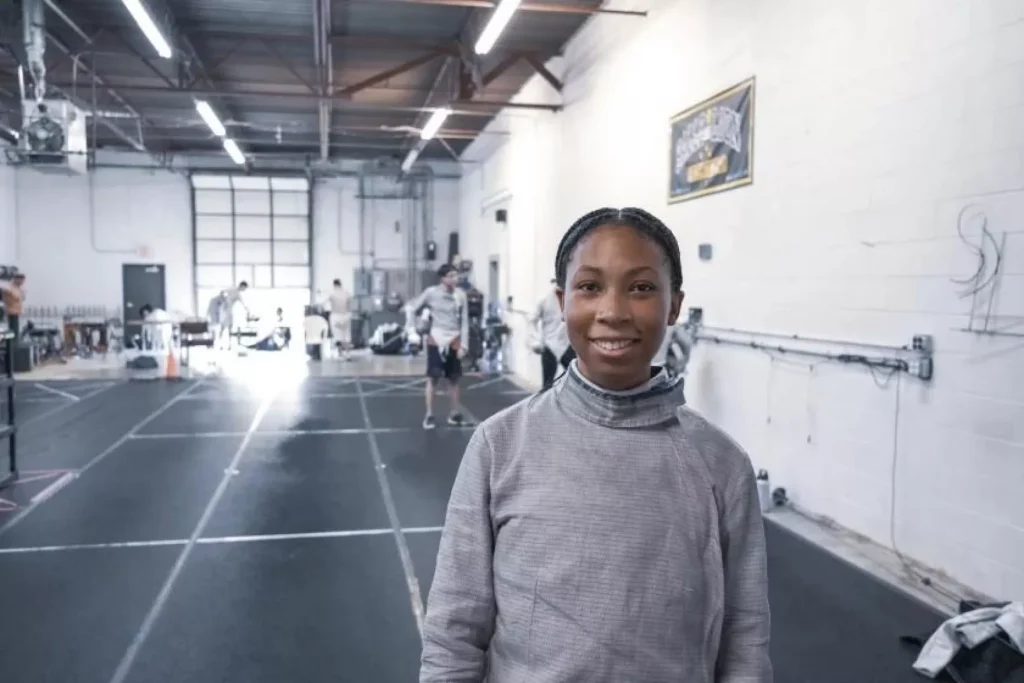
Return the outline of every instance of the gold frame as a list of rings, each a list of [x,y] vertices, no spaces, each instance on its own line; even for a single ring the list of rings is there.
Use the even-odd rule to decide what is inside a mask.
[[[754,176],[754,132],[756,96],[756,77],[751,77],[712,96],[670,117],[669,126],[669,175],[668,204],[675,204],[751,184]],[[678,195],[673,195],[672,188],[672,172],[673,160],[672,137],[672,128],[678,121],[733,95],[746,88],[750,89],[751,94],[749,111],[748,142],[748,170],[745,177],[732,181],[686,194]]]

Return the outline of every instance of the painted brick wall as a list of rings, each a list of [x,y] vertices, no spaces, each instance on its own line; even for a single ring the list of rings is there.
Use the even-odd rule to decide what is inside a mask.
[[[755,350],[699,345],[688,382],[691,403],[732,432],[799,504],[881,542],[895,541],[902,552],[992,595],[1018,597],[1024,593],[1024,349],[1023,339],[966,334],[971,305],[954,279],[970,277],[978,257],[957,237],[958,214],[985,215],[989,230],[1004,243],[1000,290],[991,310],[997,326],[1024,333],[1024,97],[1024,4],[1018,0],[842,0],[826,3],[809,0],[662,0],[647,19],[595,18],[580,32],[556,68],[566,81],[564,111],[558,115],[536,114],[494,123],[510,133],[496,152],[469,151],[462,195],[464,237],[480,255],[497,250],[487,226],[465,221],[490,197],[508,196],[514,208],[530,203],[508,244],[509,289],[528,298],[543,291],[557,241],[573,218],[599,205],[641,205],[664,217],[682,240],[688,302],[704,307],[708,324],[867,343],[904,344],[916,333],[934,334],[937,350],[934,382],[888,381],[853,367],[788,361]],[[755,183],[749,187],[676,205],[666,203],[669,116],[752,75],[757,76]],[[518,96],[522,102],[551,96],[549,86],[534,78]],[[964,228],[968,242],[978,243],[980,222],[972,218]],[[713,261],[697,261],[698,243],[714,245]],[[516,368],[534,377],[531,358]]]

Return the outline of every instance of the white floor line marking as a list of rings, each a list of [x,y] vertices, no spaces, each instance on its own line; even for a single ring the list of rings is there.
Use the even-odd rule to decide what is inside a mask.
[[[506,377],[503,375],[497,375],[499,376],[492,377],[488,379],[477,382],[468,386],[466,390],[473,390],[482,387],[490,385],[503,381]]]
[[[7,554],[17,554],[40,553],[82,550],[138,548],[185,545],[188,539],[169,539],[167,540],[100,543],[23,547],[0,548],[0,555]]]
[[[77,403],[81,398],[77,395],[54,388],[41,383],[34,383],[33,386],[41,390],[70,400]]]
[[[154,411],[130,429],[120,438],[102,452],[95,456],[79,469],[71,473],[72,479],[77,478],[93,467],[131,439],[132,435],[154,420],[179,401],[181,396],[193,390],[202,383],[204,379],[200,379],[175,395]],[[26,506],[0,527],[0,537],[19,523],[41,504],[46,501],[44,499]],[[109,388],[105,387],[83,397],[83,400]]]
[[[75,473],[70,471],[65,473],[42,490],[30,499],[30,503],[36,505],[41,503],[49,498],[70,482],[75,478]]]
[[[187,439],[200,438],[244,438],[248,432],[239,431],[237,432],[205,432],[183,433],[150,433],[136,434],[130,437],[134,440]],[[325,435],[362,435],[368,433],[366,429],[355,428],[349,429],[295,430],[259,430],[252,437],[314,436]],[[374,433],[390,433],[411,431],[413,427],[395,427],[391,428],[374,428]]]
[[[59,403],[63,406],[68,404],[67,400],[61,397],[56,396],[38,397],[27,397],[17,396],[14,404],[31,403]],[[6,403],[6,401],[0,401],[0,403]]]
[[[62,411],[71,406],[83,402],[104,392],[119,384],[117,381],[112,383],[102,386],[80,397],[78,401],[74,402],[65,402],[52,409],[31,417],[23,421],[19,421],[19,427],[23,427],[27,425],[47,418]],[[2,528],[0,528],[0,534],[2,534]]]
[[[351,530],[315,532],[238,536],[201,538],[196,541],[200,544],[226,544],[291,540],[324,539],[386,535],[394,532],[390,527],[385,529]]]
[[[379,484],[405,574],[413,614],[421,640],[423,633],[424,607],[422,601],[420,587],[416,576],[409,549],[404,536],[391,490],[384,469],[384,465],[375,433],[371,421],[366,398],[363,392],[361,381],[357,380],[356,386],[363,418]]]
[[[390,395],[395,392],[405,389],[410,389],[414,387],[425,387],[426,379],[417,379],[405,382],[363,392],[364,397],[374,397],[386,394]]]
[[[246,435],[240,443],[219,484],[187,542],[183,548],[135,637],[123,656],[111,679],[111,683],[124,683],[140,649],[147,639],[161,613],[192,550],[201,536],[235,473],[247,447],[262,421],[269,411],[275,397],[275,392],[267,394],[263,399],[247,430]]]
[[[377,529],[341,530],[315,532],[197,538],[195,544],[211,545],[300,540],[315,540],[389,535],[395,533],[392,528]],[[0,555],[9,554],[48,553],[65,551],[119,549],[176,546],[187,546],[191,539],[164,539],[155,540],[36,546],[0,548]],[[401,530],[403,534],[423,534],[440,533],[444,527],[410,527]]]

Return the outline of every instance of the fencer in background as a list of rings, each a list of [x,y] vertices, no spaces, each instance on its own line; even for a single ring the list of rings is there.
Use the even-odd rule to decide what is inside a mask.
[[[333,284],[333,289],[328,299],[328,303],[330,310],[330,323],[332,336],[342,358],[350,361],[352,319],[351,310],[351,296],[344,288],[340,279],[334,279]]]
[[[139,310],[142,327],[142,349],[149,351],[165,351],[171,348],[173,341],[173,322],[171,316],[166,310],[155,308],[147,303],[142,306]]]
[[[561,309],[556,296],[556,285],[554,279],[550,290],[539,303],[529,319],[532,349],[541,356],[543,388],[550,388],[558,371],[559,365],[566,370],[576,355],[569,342]]]
[[[426,411],[423,423],[423,429],[434,429],[436,425],[433,410],[437,382],[444,377],[450,386],[451,411],[448,418],[448,424],[461,427],[465,422],[461,411],[459,381],[463,373],[462,360],[468,346],[469,332],[466,295],[458,286],[458,272],[452,265],[444,264],[438,270],[439,284],[429,287],[405,307],[407,328],[415,330],[415,317],[424,307],[431,310],[430,331],[425,337],[427,368],[427,379],[425,395]]]
[[[329,325],[317,307],[306,306],[303,323],[306,351],[309,358],[315,361],[320,361],[323,357],[323,346],[327,340]]]
[[[242,280],[237,287],[221,291],[209,303],[207,315],[217,348],[231,348],[231,332],[234,327],[234,306],[239,303],[245,311],[248,318],[252,313],[246,304],[242,295],[248,288],[248,283]],[[225,346],[225,336],[227,342]]]
[[[14,334],[16,340],[20,338],[21,326],[20,321],[22,315],[25,297],[24,285],[26,276],[22,273],[18,273],[9,281],[0,281],[0,290],[7,318],[9,331]]]

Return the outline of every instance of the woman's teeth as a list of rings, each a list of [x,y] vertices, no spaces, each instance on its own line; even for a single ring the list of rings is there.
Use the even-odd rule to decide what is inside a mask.
[[[634,343],[630,340],[612,341],[604,340],[595,340],[593,343],[600,348],[604,350],[614,351],[624,349]]]

